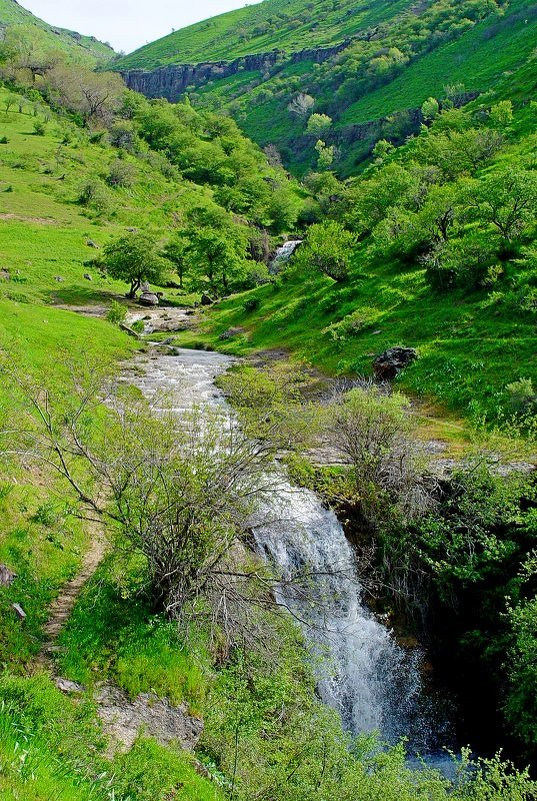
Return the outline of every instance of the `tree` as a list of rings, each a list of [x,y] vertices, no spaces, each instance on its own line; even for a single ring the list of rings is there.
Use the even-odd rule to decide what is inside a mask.
[[[143,232],[130,232],[112,241],[104,248],[104,261],[108,275],[116,280],[130,282],[129,298],[135,298],[136,294],[143,282],[147,281],[158,284],[163,281],[165,270],[165,261],[158,255],[155,241],[147,234]]]
[[[184,237],[179,234],[175,236],[168,242],[163,251],[163,257],[173,264],[174,270],[177,274],[179,278],[180,288],[183,289],[184,276],[188,265],[187,252],[187,244]]]
[[[492,122],[499,127],[504,127],[510,125],[513,120],[513,105],[511,100],[504,100],[491,107],[489,116]]]
[[[121,77],[116,73],[97,73],[88,67],[80,66],[76,68],[64,62],[56,65],[47,72],[45,87],[50,100],[58,105],[81,115],[85,123],[95,119],[107,123],[112,121],[114,112],[119,109],[125,86]]]
[[[194,282],[199,290],[206,289],[215,296],[227,292],[232,284],[238,284],[247,272],[246,249],[248,245],[248,231],[234,222],[232,218],[221,209],[199,207],[190,212],[188,225],[180,232],[185,242],[185,253],[194,274]]]
[[[528,224],[535,220],[537,213],[537,176],[533,171],[525,170],[514,167],[501,170],[475,185],[475,191],[470,193],[469,200],[475,214],[478,219],[495,227],[504,241],[510,243],[522,234]]]
[[[327,170],[333,163],[335,158],[336,152],[335,146],[328,146],[323,140],[319,139],[315,145],[315,149],[318,154],[318,159],[317,166],[319,170]]]
[[[332,118],[325,114],[315,113],[309,117],[306,130],[308,134],[312,135],[318,138],[332,126]]]
[[[309,114],[315,104],[315,99],[311,96],[305,93],[299,93],[288,105],[288,109],[291,113],[296,115],[301,118],[306,118]]]
[[[355,243],[355,237],[339,223],[334,221],[328,221],[312,225],[309,229],[306,240],[297,252],[295,259],[295,263],[304,268],[313,267],[334,280],[339,282],[347,279],[350,261]]]
[[[425,120],[432,120],[438,116],[440,108],[438,101],[433,97],[429,97],[422,105],[421,109],[423,116]]]
[[[429,496],[419,471],[415,448],[409,436],[408,400],[399,393],[384,395],[376,386],[368,389],[354,389],[334,401],[331,411],[331,427],[333,440],[336,447],[351,463],[360,511],[366,521],[372,523],[386,512],[386,504],[395,504],[406,516],[413,517],[423,513],[429,506]]]

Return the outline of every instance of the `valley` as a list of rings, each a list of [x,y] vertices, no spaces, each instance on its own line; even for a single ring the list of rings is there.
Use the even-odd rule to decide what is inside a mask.
[[[535,546],[537,495],[537,337],[537,77],[535,8],[523,0],[432,0],[426,3],[269,0],[201,22],[123,57],[93,39],[50,27],[12,0],[0,0],[0,795],[10,801],[325,801],[329,796],[347,801],[530,801],[536,797],[535,759],[537,751]]]

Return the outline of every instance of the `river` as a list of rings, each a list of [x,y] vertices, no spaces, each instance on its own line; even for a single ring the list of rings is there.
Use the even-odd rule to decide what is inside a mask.
[[[285,577],[303,568],[312,574],[309,598],[305,600],[281,588],[279,599],[300,619],[318,670],[318,691],[321,698],[340,713],[344,726],[354,733],[378,731],[386,742],[394,743],[402,736],[408,737],[409,755],[420,753],[428,763],[443,768],[449,762],[439,748],[447,736],[445,723],[436,706],[424,691],[421,670],[422,655],[419,650],[401,648],[391,631],[370,612],[363,601],[354,553],[335,514],[324,506],[314,493],[292,486],[284,476],[269,510],[262,510],[253,526],[255,545],[260,556],[273,562]],[[233,363],[233,358],[216,352],[179,349],[169,356],[155,349],[148,355],[137,359],[131,380],[158,409],[160,396],[167,410],[171,407],[180,415],[195,405],[225,405],[225,399],[214,380]]]

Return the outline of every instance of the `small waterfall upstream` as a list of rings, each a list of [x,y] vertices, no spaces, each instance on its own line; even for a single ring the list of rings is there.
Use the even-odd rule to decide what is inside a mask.
[[[364,604],[358,579],[355,555],[335,514],[323,506],[319,498],[312,492],[294,487],[283,477],[274,502],[253,521],[253,532],[258,552],[278,566],[284,578],[301,571],[311,576],[306,599],[291,590],[280,589],[280,598],[303,624],[305,634],[314,656],[319,657],[318,687],[321,698],[340,713],[344,726],[354,733],[378,730],[386,741],[395,742],[402,736],[407,736],[410,752],[429,755],[428,762],[442,766],[443,758],[433,753],[438,749],[434,733],[442,729],[422,689],[419,651],[400,647],[389,630],[379,622]],[[217,353],[180,349],[175,356],[152,354],[144,364],[138,364],[132,380],[150,400],[161,394],[172,399],[173,408],[179,414],[197,404],[224,404],[225,400],[214,384],[215,378],[232,364],[233,358]]]
[[[282,246],[278,247],[269,265],[269,272],[274,275],[278,274],[285,266],[297,248],[302,244],[302,240],[291,240],[284,243]]]

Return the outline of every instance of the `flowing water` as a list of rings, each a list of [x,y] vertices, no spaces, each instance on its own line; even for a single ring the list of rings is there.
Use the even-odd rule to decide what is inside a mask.
[[[402,735],[408,736],[410,752],[427,754],[429,763],[441,766],[442,758],[437,758],[437,738],[442,726],[422,688],[419,651],[400,647],[389,630],[372,615],[364,604],[357,575],[355,555],[335,514],[324,507],[315,493],[293,487],[283,478],[273,504],[260,512],[253,524],[255,543],[260,554],[277,565],[284,577],[290,577],[301,571],[311,576],[307,598],[283,587],[279,597],[302,623],[313,654],[319,657],[319,694],[325,702],[339,711],[346,728],[355,733],[378,730],[386,741],[394,742]],[[225,404],[225,399],[215,385],[215,378],[229,367],[234,359],[219,353],[179,349],[174,356],[154,353],[138,366],[133,381],[150,400],[165,394],[179,415],[196,404]]]
[[[297,248],[302,244],[302,240],[291,240],[286,242],[276,250],[275,254],[269,265],[269,272],[272,274],[278,274],[285,266]]]

